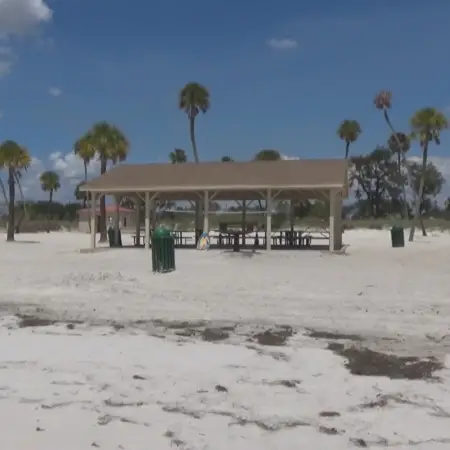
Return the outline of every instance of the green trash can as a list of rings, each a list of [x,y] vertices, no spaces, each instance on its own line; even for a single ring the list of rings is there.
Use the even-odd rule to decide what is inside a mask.
[[[119,228],[118,241],[119,242],[115,242],[115,232],[114,227],[111,226],[107,228],[108,239],[110,247],[122,247],[121,232],[121,231]]]
[[[405,247],[404,240],[404,231],[403,227],[399,226],[393,226],[391,229],[391,239],[392,247],[395,248]]]
[[[174,237],[168,228],[158,227],[152,234],[152,268],[153,272],[165,273],[170,272],[175,270],[175,252]]]

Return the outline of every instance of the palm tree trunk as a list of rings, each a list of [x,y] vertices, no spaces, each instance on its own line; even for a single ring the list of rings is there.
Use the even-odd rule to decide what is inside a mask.
[[[190,115],[189,119],[190,131],[190,137],[193,153],[195,163],[200,163],[199,158],[197,150],[195,135],[195,115]],[[202,228],[201,223],[202,202],[198,200],[195,203],[195,230]],[[197,230],[196,232],[196,238],[197,236]]]
[[[345,159],[348,159],[349,154],[350,142],[348,141],[346,142],[345,155]]]
[[[199,158],[197,150],[195,135],[195,116],[193,116],[189,118],[190,128],[190,138],[193,151],[194,161],[196,163],[200,163]]]
[[[101,199],[100,200],[100,216],[99,220],[100,236],[99,242],[106,242],[107,240],[106,225],[106,202],[105,195],[102,195]],[[107,164],[107,160],[103,158],[101,160],[101,165],[100,170],[102,176],[105,172],[106,174]]]
[[[25,201],[23,192],[20,181],[19,174],[15,169],[14,174],[15,180],[16,180],[20,195],[23,209],[23,212],[20,217],[16,226],[16,232],[19,233],[21,224],[25,218],[28,220],[28,209]]]
[[[413,184],[413,179],[411,169],[408,163],[406,158],[406,154],[394,128],[391,122],[386,108],[383,111],[385,120],[395,140],[399,150],[399,156],[402,163],[406,170],[407,176],[407,181],[412,190],[413,194],[413,198],[416,203],[416,195],[415,190]],[[403,203],[403,214],[406,220],[408,217],[408,207],[405,183],[402,183]],[[401,166],[399,166],[399,172],[401,175]]]
[[[49,199],[47,213],[47,233],[51,232],[50,231],[50,218],[52,202],[53,192],[51,189],[49,192]]]
[[[88,209],[88,224],[89,228],[89,233],[91,233],[91,209],[90,207],[88,208],[88,195],[90,195],[86,192],[84,193],[83,204],[83,209]],[[87,181],[87,176],[88,178],[87,169],[87,161],[85,160],[83,161],[84,165],[84,176],[85,184]]]
[[[14,168],[10,166],[8,169],[8,175],[9,197],[9,213],[8,222],[7,237],[7,241],[14,241],[15,214],[15,185]]]
[[[415,228],[420,219],[421,210],[421,201],[423,197],[424,186],[425,180],[425,174],[427,166],[428,152],[428,141],[426,140],[424,144],[423,150],[422,169],[421,178],[420,180],[419,191],[416,198],[415,207],[414,217],[412,225],[410,231],[409,240],[411,243],[414,239]],[[426,230],[422,224],[424,234],[426,237]]]

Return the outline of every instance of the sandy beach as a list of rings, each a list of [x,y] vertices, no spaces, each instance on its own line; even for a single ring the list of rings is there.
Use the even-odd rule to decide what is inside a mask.
[[[450,445],[450,361],[448,355],[450,347],[450,285],[447,281],[450,249],[450,234],[435,232],[402,249],[391,249],[388,231],[354,230],[345,232],[346,254],[305,251],[278,251],[244,254],[215,251],[177,250],[176,257],[177,270],[169,274],[151,274],[151,254],[143,249],[112,249],[89,254],[78,251],[89,246],[89,236],[71,232],[17,236],[17,244],[0,241],[2,293],[0,303],[0,412],[2,416],[2,445],[7,450],[99,449],[181,449],[186,450],[336,448],[445,449]]]

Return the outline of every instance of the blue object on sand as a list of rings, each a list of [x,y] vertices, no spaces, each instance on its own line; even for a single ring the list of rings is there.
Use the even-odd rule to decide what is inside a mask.
[[[200,237],[197,244],[197,250],[208,250],[210,246],[210,239],[208,233],[204,232],[203,232]]]

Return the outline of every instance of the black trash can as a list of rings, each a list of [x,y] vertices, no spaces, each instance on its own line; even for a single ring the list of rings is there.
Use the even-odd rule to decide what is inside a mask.
[[[174,237],[171,232],[167,229],[160,227],[155,229],[152,235],[152,268],[153,272],[165,273],[170,272],[175,270],[175,246]]]
[[[120,228],[119,230],[118,237],[118,242],[115,242],[115,231],[114,227],[110,226],[107,231],[108,237],[108,239],[110,247],[122,247],[121,232]]]
[[[239,252],[240,250],[240,236],[237,232],[233,234],[233,252]]]
[[[400,226],[393,226],[391,229],[391,243],[393,248],[398,248],[403,247],[405,246],[404,239],[404,228]]]

